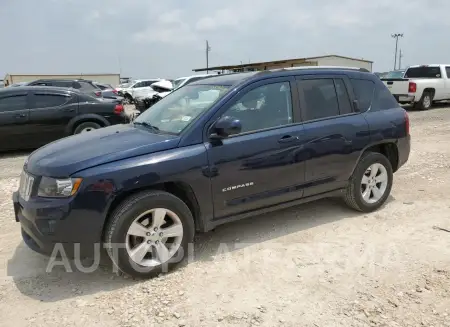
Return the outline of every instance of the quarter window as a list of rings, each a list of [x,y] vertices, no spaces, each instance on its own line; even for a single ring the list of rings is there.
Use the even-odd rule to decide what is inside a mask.
[[[449,78],[450,80],[450,68],[448,65],[446,68],[446,72],[447,78]]]
[[[12,96],[11,96],[0,98],[0,112],[14,111],[18,110],[22,110],[26,109],[26,100],[27,96],[25,95],[14,95]]]
[[[367,111],[371,105],[374,93],[375,86],[374,82],[370,80],[356,79],[351,79],[351,81],[355,95],[356,99],[358,100],[358,104],[361,112]]]
[[[261,86],[249,91],[244,94],[227,110],[223,116],[230,116],[240,120],[242,127],[242,133],[250,132],[289,124],[293,122],[291,89],[289,81]]]

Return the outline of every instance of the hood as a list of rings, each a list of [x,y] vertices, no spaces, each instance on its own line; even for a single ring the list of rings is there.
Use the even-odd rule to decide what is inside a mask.
[[[117,125],[99,129],[97,130],[68,137],[49,144],[35,151],[29,156],[27,164],[27,169],[30,173],[38,176],[61,177],[67,177],[79,171],[95,166],[127,158],[175,148],[178,144],[179,140],[178,136],[163,134],[154,134],[142,127],[135,127],[131,125]]]
[[[154,86],[165,89],[169,91],[173,89],[173,83],[167,80],[161,80],[163,81],[156,82],[151,85]]]

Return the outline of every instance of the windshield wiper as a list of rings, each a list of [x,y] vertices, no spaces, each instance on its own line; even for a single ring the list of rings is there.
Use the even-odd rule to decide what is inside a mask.
[[[146,127],[155,131],[159,132],[161,130],[156,126],[152,125],[146,122],[136,122],[135,120],[134,124],[136,125],[140,125]]]

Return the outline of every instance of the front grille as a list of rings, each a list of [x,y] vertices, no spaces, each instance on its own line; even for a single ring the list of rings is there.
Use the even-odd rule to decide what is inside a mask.
[[[21,175],[19,187],[19,195],[26,201],[28,201],[31,195],[31,194],[33,187],[34,181],[34,177],[27,173],[27,172],[23,170]]]

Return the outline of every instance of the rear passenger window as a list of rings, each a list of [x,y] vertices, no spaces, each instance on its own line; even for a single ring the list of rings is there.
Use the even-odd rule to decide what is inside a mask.
[[[60,95],[46,94],[35,94],[34,99],[34,106],[37,108],[41,108],[54,107],[59,106],[67,102],[68,98],[64,96]]]
[[[301,80],[297,82],[304,96],[305,115],[304,120],[311,120],[337,116],[339,115],[339,107],[335,89],[333,79],[311,79],[307,80]]]
[[[335,79],[335,85],[339,103],[339,110],[341,115],[350,113],[354,110],[352,110],[352,106],[350,100],[344,80],[340,79]]]
[[[371,107],[374,92],[375,86],[374,82],[370,80],[356,79],[351,79],[352,84],[355,96],[358,101],[359,107],[361,112],[367,111]]]
[[[26,95],[13,95],[15,96],[11,96],[0,98],[0,112],[5,112],[9,111],[22,110],[26,109]]]

